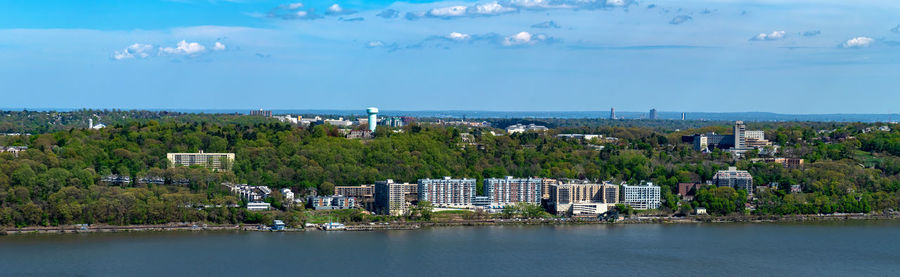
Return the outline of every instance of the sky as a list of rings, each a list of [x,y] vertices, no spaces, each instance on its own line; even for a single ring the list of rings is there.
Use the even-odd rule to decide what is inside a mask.
[[[363,109],[371,105],[387,110],[596,111],[643,111],[655,108],[661,111],[816,113],[900,113],[900,1],[796,0],[714,0],[646,1],[619,0],[367,1],[170,0],[166,1],[64,0],[0,0],[0,108],[226,109]]]

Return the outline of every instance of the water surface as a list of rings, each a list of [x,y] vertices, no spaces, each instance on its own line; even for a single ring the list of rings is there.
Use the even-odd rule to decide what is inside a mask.
[[[276,276],[322,276],[602,276],[768,276],[777,275],[814,276],[859,275],[896,276],[900,270],[900,222],[864,222],[859,223],[791,224],[721,224],[542,226],[445,227],[409,231],[268,233],[264,232],[180,232],[38,235],[0,236],[0,276]]]

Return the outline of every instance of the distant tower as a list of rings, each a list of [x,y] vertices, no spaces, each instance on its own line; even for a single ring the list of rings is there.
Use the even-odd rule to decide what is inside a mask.
[[[657,118],[657,111],[655,108],[650,110],[649,117],[650,120],[656,120]]]
[[[616,119],[615,108],[613,108],[615,107],[611,108],[610,114],[610,118],[608,119],[614,120]]]
[[[744,149],[746,144],[746,137],[745,135],[746,127],[743,121],[737,121],[735,122],[734,131],[734,148],[737,149]]]
[[[87,129],[92,129],[93,127],[92,118],[89,118],[89,128]]]
[[[686,117],[686,115],[683,111],[681,115],[681,120],[684,121]]]
[[[377,120],[378,108],[374,107],[370,107],[367,109],[368,117],[368,126],[370,131],[373,132],[376,130]]]

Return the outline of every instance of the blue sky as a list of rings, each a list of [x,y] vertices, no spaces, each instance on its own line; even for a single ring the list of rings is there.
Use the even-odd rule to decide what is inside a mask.
[[[159,1],[6,1],[0,1],[0,108],[31,108],[358,109],[373,105],[385,110],[590,111],[597,110],[644,111],[654,107],[662,111],[764,111],[786,113],[897,113],[900,100],[900,1],[774,0],[699,0],[673,1],[585,0],[426,1],[265,1],[181,0]]]

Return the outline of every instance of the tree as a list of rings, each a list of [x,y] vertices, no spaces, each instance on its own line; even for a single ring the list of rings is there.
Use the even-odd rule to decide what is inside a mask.
[[[333,195],[334,193],[335,185],[332,183],[327,181],[322,183],[318,186],[318,193],[321,195]]]

